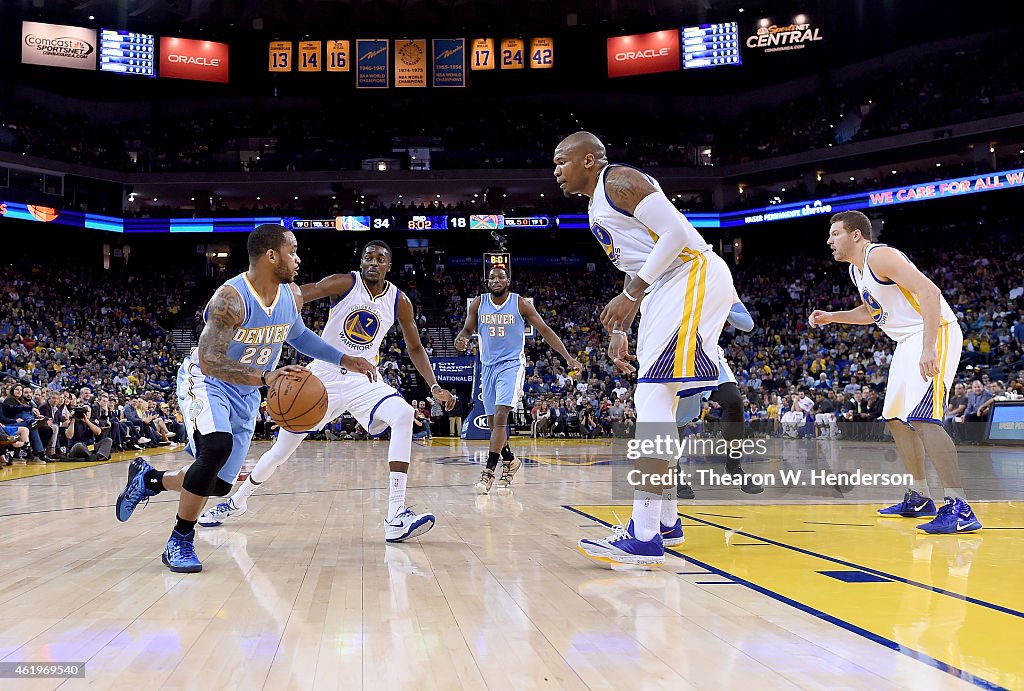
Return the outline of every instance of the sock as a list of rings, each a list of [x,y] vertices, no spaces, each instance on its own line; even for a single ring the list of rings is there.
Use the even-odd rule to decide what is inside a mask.
[[[506,442],[500,453],[502,459],[506,462],[510,462],[514,459],[514,455],[507,441]]]
[[[918,479],[915,478],[910,488],[913,491],[915,491],[923,497],[930,498],[930,489],[926,478]]]
[[[181,518],[180,516],[176,516],[176,522],[174,530],[181,535],[187,535],[194,531],[197,521],[193,520],[189,521]]]
[[[660,517],[660,523],[664,526],[673,526],[678,518],[678,509],[676,488],[672,487],[663,491],[662,496],[662,503]]]
[[[165,491],[162,481],[164,475],[166,471],[161,471],[153,469],[145,473],[143,477],[146,489],[153,492],[158,493]]]
[[[661,515],[661,503],[662,495],[638,490],[634,494],[634,501],[632,517],[634,529],[634,538],[643,541],[651,541],[660,530],[659,522]]]
[[[250,474],[245,481],[235,492],[231,498],[235,506],[238,507],[246,503],[247,498],[263,483],[255,482]]]
[[[387,516],[387,520],[391,520],[401,512],[405,507],[407,473],[393,471],[389,473],[389,500]]]
[[[490,470],[495,470],[500,458],[499,453],[495,452],[489,452],[488,457],[486,468]]]
[[[956,499],[960,499],[966,502],[965,494],[963,488],[950,488],[946,487],[948,488],[944,488],[943,497],[947,496]]]

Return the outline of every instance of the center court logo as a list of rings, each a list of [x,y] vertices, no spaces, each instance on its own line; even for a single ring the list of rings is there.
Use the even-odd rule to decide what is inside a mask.
[[[343,335],[350,343],[354,347],[361,349],[369,348],[380,329],[380,320],[378,316],[368,309],[361,308],[352,311],[345,319]]]

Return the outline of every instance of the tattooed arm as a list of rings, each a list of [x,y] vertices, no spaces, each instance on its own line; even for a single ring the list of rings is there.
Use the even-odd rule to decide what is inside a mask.
[[[227,351],[235,330],[243,323],[245,316],[245,308],[241,296],[234,288],[226,285],[219,288],[208,305],[208,318],[199,339],[198,350],[200,368],[203,374],[234,384],[254,386],[262,386],[261,369],[244,365],[229,357]]]

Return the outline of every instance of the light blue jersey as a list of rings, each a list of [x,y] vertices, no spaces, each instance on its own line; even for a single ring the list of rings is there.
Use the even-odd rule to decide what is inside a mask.
[[[480,356],[483,366],[493,366],[503,362],[520,360],[523,355],[525,339],[525,322],[519,311],[519,297],[517,293],[510,293],[504,303],[500,306],[495,305],[489,293],[483,293],[481,297],[477,316]]]
[[[201,372],[197,349],[193,349],[179,368],[177,383],[177,396],[189,438],[189,451],[196,455],[195,434],[205,435],[215,432],[228,432],[233,436],[232,454],[217,476],[229,483],[234,481],[246,455],[253,433],[260,400],[259,387],[229,383]],[[227,351],[229,357],[241,364],[263,371],[270,371],[276,368],[285,341],[299,318],[293,293],[287,284],[280,285],[275,300],[267,307],[243,273],[225,282],[241,295],[245,311],[242,324],[235,330]],[[208,316],[208,306],[204,313],[204,321]]]

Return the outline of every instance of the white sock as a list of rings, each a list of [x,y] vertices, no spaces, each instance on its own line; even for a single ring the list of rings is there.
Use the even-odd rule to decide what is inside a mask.
[[[634,538],[643,541],[651,541],[660,530],[661,503],[662,495],[638,490],[634,494],[634,501],[632,517],[634,529]]]
[[[231,498],[235,506],[239,507],[245,504],[249,496],[251,496],[262,483],[257,483],[252,480],[251,473],[238,489],[234,493]]]
[[[405,507],[407,473],[393,471],[389,473],[389,500],[387,516],[387,520],[391,520],[400,513]]]
[[[930,489],[926,478],[919,479],[914,479],[910,489],[927,498],[931,498]]]
[[[678,508],[676,492],[676,488],[674,487],[663,491],[662,496],[662,504],[660,516],[660,524],[666,526],[673,526],[678,518]]]
[[[943,495],[945,497],[947,496],[956,499],[958,498],[966,502],[965,494],[963,488],[945,488]]]

